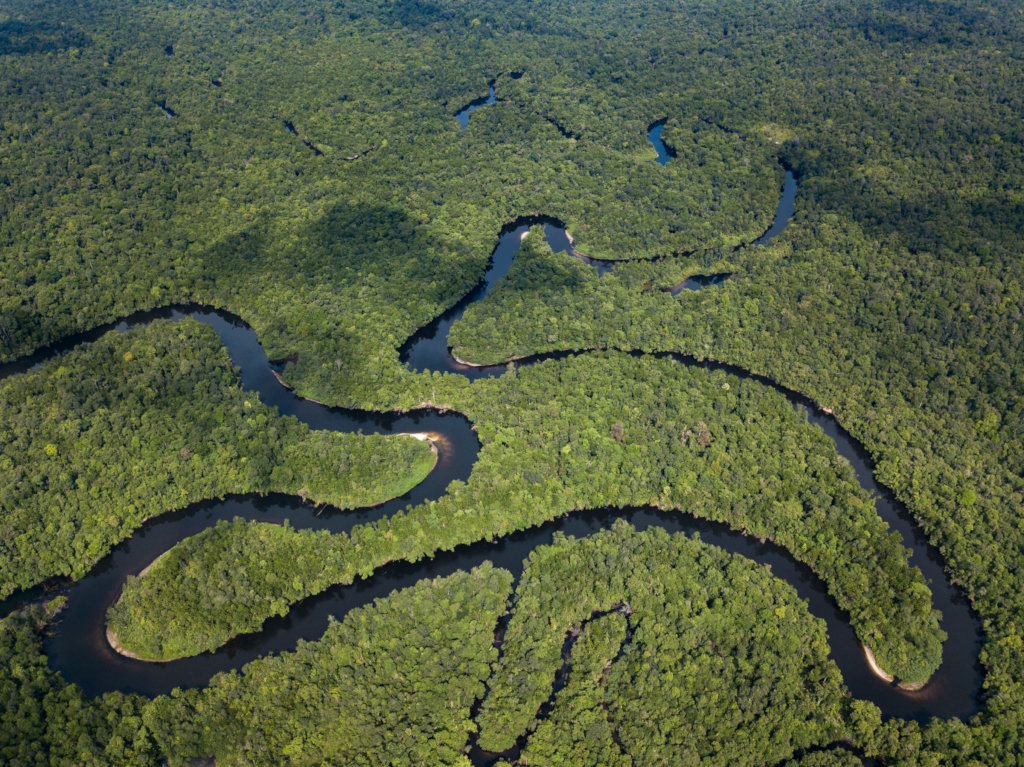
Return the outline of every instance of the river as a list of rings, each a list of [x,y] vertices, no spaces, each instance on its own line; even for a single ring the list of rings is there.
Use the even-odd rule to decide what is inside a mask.
[[[0,377],[21,373],[111,330],[125,330],[157,319],[190,317],[214,328],[241,374],[241,385],[267,403],[317,429],[371,433],[433,432],[440,435],[438,464],[424,482],[402,497],[370,509],[316,515],[314,507],[288,495],[246,496],[199,503],[149,520],[81,580],[65,588],[69,601],[44,646],[51,665],[91,696],[115,689],[154,695],[179,687],[205,686],[213,675],[264,655],[293,648],[299,639],[313,640],[322,635],[330,615],[340,618],[349,610],[421,580],[470,568],[488,560],[519,575],[523,561],[536,546],[549,542],[556,530],[581,537],[605,528],[621,517],[640,529],[652,526],[690,535],[770,566],[774,575],[788,581],[807,602],[811,612],[827,622],[831,652],[852,695],[877,703],[885,715],[925,720],[932,717],[967,717],[979,710],[981,626],[961,593],[950,584],[940,556],[892,493],[875,480],[870,455],[834,419],[806,397],[741,368],[667,352],[654,355],[686,365],[725,371],[776,389],[834,440],[838,452],[850,461],[862,486],[876,497],[877,512],[915,553],[912,560],[930,583],[936,608],[942,612],[942,627],[948,634],[941,666],[922,691],[903,691],[872,674],[848,617],[836,605],[819,578],[780,547],[688,515],[649,508],[605,508],[576,512],[492,542],[471,543],[419,563],[394,562],[352,585],[335,587],[298,603],[286,616],[269,620],[259,632],[238,637],[215,652],[166,663],[138,662],[114,652],[105,639],[105,612],[118,597],[125,577],[139,572],[173,544],[208,527],[220,519],[243,518],[339,532],[389,516],[402,507],[441,497],[451,481],[468,479],[480,447],[469,421],[458,413],[423,410],[406,413],[377,413],[328,407],[296,396],[281,384],[251,328],[230,314],[193,304],[140,313],[61,341],[28,357],[0,367]],[[509,269],[530,224],[544,223],[551,248],[579,257],[563,225],[548,217],[524,217],[503,228],[482,281],[455,305],[411,337],[401,348],[401,359],[413,370],[448,372],[473,379],[501,375],[509,366],[473,367],[452,359],[447,341],[449,329],[470,304],[482,300]],[[782,231],[793,214],[797,182],[788,169],[772,228],[750,246],[763,245]],[[588,352],[567,350],[517,360],[518,367]],[[39,595],[33,590],[4,601],[5,612]],[[590,262],[606,273],[615,262]]]

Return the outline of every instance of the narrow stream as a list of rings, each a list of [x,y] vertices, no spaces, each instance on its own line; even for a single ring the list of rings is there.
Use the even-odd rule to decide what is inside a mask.
[[[683,290],[696,291],[703,288],[720,284],[733,275],[730,273],[716,273],[705,275],[692,275],[676,285],[670,288],[664,289],[674,297],[680,294]]]
[[[785,168],[785,178],[781,196],[777,207],[772,226],[762,235],[752,243],[756,247],[766,246],[785,229],[795,213],[795,201],[798,188],[797,182],[793,173],[789,168]]]
[[[161,111],[170,119],[176,118],[179,115],[174,110],[167,106],[165,98],[160,100],[155,103]]]
[[[662,131],[667,121],[667,117],[653,123],[648,127],[647,138],[654,148],[657,154],[656,160],[660,165],[665,165],[674,157],[674,153],[668,148],[661,138]]]
[[[773,224],[764,234],[753,242],[753,246],[767,246],[779,234],[784,230],[795,212],[795,201],[797,190],[797,182],[791,170],[784,165],[785,175],[781,198],[777,206]],[[647,138],[654,148],[657,154],[657,162],[664,165],[676,156],[672,148],[665,144],[661,137],[662,132],[668,118],[662,118],[648,125]],[[710,123],[720,129],[732,133],[737,133],[714,123]],[[673,296],[678,293],[678,289],[673,289]],[[745,246],[741,245],[737,249]]]

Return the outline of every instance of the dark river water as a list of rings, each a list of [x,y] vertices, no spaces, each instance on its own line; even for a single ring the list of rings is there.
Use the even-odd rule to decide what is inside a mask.
[[[655,149],[657,154],[656,161],[663,165],[668,163],[674,155],[661,139],[661,135],[667,119],[663,119],[651,124],[648,129],[647,137],[649,141]]]
[[[152,519],[103,559],[85,578],[65,588],[69,601],[44,646],[51,665],[91,696],[115,689],[152,695],[207,684],[211,676],[264,655],[293,648],[298,639],[316,640],[326,628],[328,615],[340,618],[349,610],[421,580],[469,568],[488,560],[517,574],[529,553],[559,531],[581,537],[606,528],[621,517],[640,529],[655,526],[690,535],[770,566],[774,574],[793,585],[813,613],[827,622],[831,654],[853,696],[875,702],[886,716],[917,718],[969,716],[978,710],[981,672],[977,661],[981,642],[980,624],[960,593],[948,582],[941,558],[890,491],[875,481],[870,456],[834,419],[805,397],[737,367],[669,353],[657,354],[685,365],[725,371],[776,389],[835,441],[837,451],[850,461],[862,486],[875,496],[877,511],[913,552],[912,563],[923,570],[948,635],[941,666],[924,690],[903,691],[872,674],[846,614],[838,609],[819,578],[780,547],[688,515],[649,508],[604,508],[577,512],[494,541],[465,545],[417,563],[394,562],[377,570],[370,578],[330,589],[295,605],[286,616],[269,620],[259,632],[238,637],[215,652],[167,663],[138,662],[115,653],[105,639],[105,613],[120,593],[126,575],[138,573],[172,545],[222,520],[236,517],[339,532],[389,516],[400,508],[442,496],[451,480],[468,479],[480,447],[470,423],[460,414],[425,410],[406,413],[380,413],[331,408],[298,397],[279,382],[253,331],[236,316],[189,304],[141,313],[68,339],[0,368],[0,377],[20,373],[113,329],[122,330],[160,318],[192,317],[216,330],[241,374],[241,385],[284,414],[294,416],[315,429],[371,433],[432,432],[441,435],[438,464],[425,481],[406,495],[368,510],[321,512],[291,496],[246,496],[199,503]],[[409,339],[401,349],[401,358],[412,370],[441,371],[476,378],[500,375],[508,366],[472,367],[452,359],[447,342],[449,329],[470,304],[483,299],[508,271],[530,224],[543,223],[551,248],[579,257],[560,222],[546,217],[521,218],[503,229],[482,281],[459,302]],[[793,213],[797,183],[789,171],[772,228],[751,245],[764,245],[783,229]],[[515,361],[518,367],[587,352],[567,350]],[[2,606],[6,611],[39,595],[36,589],[8,599]],[[728,275],[707,275],[706,284],[715,284]],[[613,262],[590,262],[606,272]]]
[[[454,115],[459,122],[462,129],[466,129],[468,126],[470,113],[484,106],[490,105],[496,102],[495,80],[488,83],[489,88],[489,92],[488,96],[479,98],[472,101]]]

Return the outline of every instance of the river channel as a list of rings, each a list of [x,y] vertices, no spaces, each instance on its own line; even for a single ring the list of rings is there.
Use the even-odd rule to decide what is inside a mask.
[[[213,525],[218,520],[236,517],[341,532],[388,516],[402,508],[442,496],[451,481],[468,479],[480,447],[469,420],[457,413],[423,410],[406,413],[379,413],[332,408],[296,396],[279,381],[253,330],[231,314],[196,305],[182,305],[141,313],[73,337],[0,368],[0,377],[21,373],[111,330],[123,330],[162,318],[192,318],[214,328],[240,372],[242,385],[266,403],[316,429],[373,433],[431,432],[440,435],[438,463],[426,480],[404,496],[370,509],[316,513],[316,508],[288,495],[245,496],[200,503],[150,519],[83,578],[63,589],[69,601],[44,645],[51,666],[92,696],[114,689],[156,695],[180,687],[204,686],[215,673],[237,667],[260,656],[293,648],[299,639],[316,640],[326,628],[328,616],[342,617],[347,611],[424,579],[468,569],[488,560],[519,575],[523,561],[536,546],[550,542],[555,531],[585,537],[623,518],[639,529],[655,526],[689,535],[770,566],[774,575],[789,582],[807,602],[811,612],[827,622],[831,654],[853,696],[876,702],[885,715],[925,720],[934,716],[967,718],[978,710],[982,677],[978,661],[982,628],[961,593],[950,584],[941,558],[893,494],[875,481],[870,455],[834,419],[809,399],[766,378],[730,365],[699,360],[669,352],[657,354],[685,365],[725,371],[776,389],[834,440],[838,452],[850,461],[862,486],[875,496],[877,512],[914,552],[911,562],[923,571],[949,637],[943,648],[943,663],[922,691],[904,691],[873,674],[845,613],[839,610],[820,579],[782,548],[687,514],[647,508],[605,508],[576,512],[497,540],[465,545],[418,563],[394,562],[352,585],[335,587],[297,603],[287,615],[267,621],[261,631],[235,638],[217,651],[166,663],[139,662],[116,653],[105,639],[105,613],[119,595],[126,576],[138,573],[172,545]],[[542,222],[553,250],[580,257],[563,227],[554,219],[529,216],[504,227],[482,281],[458,303],[411,337],[400,349],[401,360],[415,371],[442,371],[474,379],[502,374],[509,366],[475,367],[453,360],[447,342],[449,329],[469,305],[483,299],[507,272],[530,225]],[[762,245],[782,231],[793,214],[797,183],[788,169],[773,227],[750,246]],[[514,361],[517,367],[588,352],[570,349]],[[5,611],[39,595],[29,592],[5,601]],[[604,273],[616,262],[589,262]]]

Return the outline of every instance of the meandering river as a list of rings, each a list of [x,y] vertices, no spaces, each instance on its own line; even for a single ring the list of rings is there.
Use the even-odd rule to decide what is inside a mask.
[[[468,478],[480,447],[470,423],[462,415],[426,410],[400,414],[366,412],[332,408],[298,397],[279,382],[252,329],[231,314],[189,304],[139,314],[73,337],[0,368],[0,377],[22,372],[113,329],[122,330],[161,318],[191,317],[215,329],[240,372],[242,385],[267,403],[317,429],[382,433],[433,432],[440,434],[438,463],[426,480],[404,496],[372,509],[316,515],[314,507],[289,496],[243,497],[201,503],[151,519],[99,563],[85,578],[67,587],[68,603],[44,645],[50,664],[92,696],[113,689],[156,695],[177,687],[202,686],[215,674],[269,653],[293,649],[298,639],[317,639],[327,626],[327,619],[421,580],[473,567],[486,560],[519,574],[528,554],[559,531],[578,536],[592,534],[622,517],[641,530],[652,525],[685,534],[699,533],[703,540],[770,566],[774,574],[790,583],[807,602],[811,612],[827,622],[831,652],[853,696],[874,701],[886,715],[920,719],[970,715],[977,711],[982,676],[977,662],[981,639],[980,624],[961,594],[948,582],[942,560],[892,493],[875,481],[870,456],[833,418],[805,397],[766,378],[733,366],[662,352],[680,364],[720,370],[770,386],[800,408],[835,441],[837,450],[850,461],[862,486],[876,496],[876,510],[914,552],[913,562],[929,582],[949,638],[944,646],[943,663],[924,689],[909,693],[883,681],[870,670],[846,614],[839,610],[819,578],[782,548],[687,514],[647,508],[607,508],[577,512],[492,542],[477,542],[417,563],[394,562],[349,586],[337,586],[297,604],[286,616],[269,620],[261,631],[236,638],[215,652],[166,663],[139,662],[116,653],[105,640],[105,614],[118,597],[126,575],[137,574],[170,546],[222,520],[237,517],[340,532],[390,515],[402,507],[442,496],[451,480]],[[500,375],[508,366],[473,367],[452,359],[447,343],[449,329],[470,304],[483,299],[510,268],[530,223],[544,223],[551,248],[579,257],[563,227],[552,218],[522,218],[503,229],[483,279],[463,299],[409,339],[401,348],[401,359],[414,370],[441,371],[476,378]],[[772,228],[751,245],[765,244],[780,232],[793,214],[797,183],[789,170]],[[539,355],[514,362],[518,367],[587,352],[571,350]],[[28,593],[6,601],[6,608],[35,597]],[[615,262],[590,262],[604,272]]]

